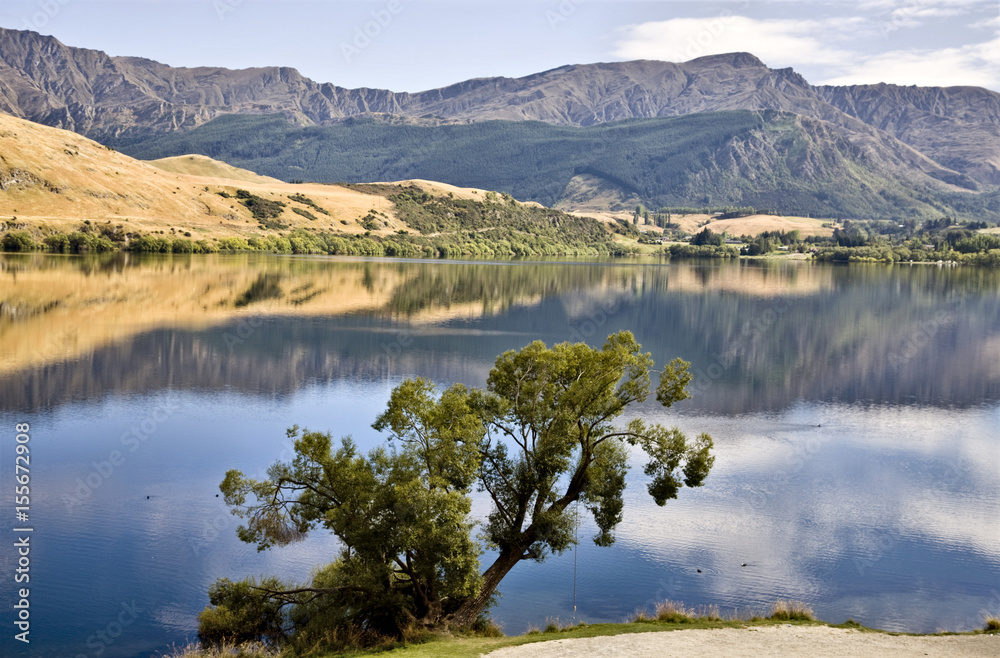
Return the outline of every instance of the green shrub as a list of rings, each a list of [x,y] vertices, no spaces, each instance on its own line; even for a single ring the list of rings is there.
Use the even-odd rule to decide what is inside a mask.
[[[155,253],[170,253],[172,249],[172,241],[166,238],[150,235],[142,235],[132,240],[129,245],[129,250],[134,252]]]
[[[258,588],[283,589],[282,583],[272,577],[258,582],[253,579],[233,582],[225,578],[216,581],[209,589],[210,607],[205,608],[199,615],[198,639],[206,647],[217,647],[227,644],[239,644],[251,642],[261,642],[273,646],[280,643],[286,639],[284,628],[285,619],[280,602],[262,596]]]
[[[255,219],[262,222],[279,217],[281,215],[286,204],[276,201],[268,200],[241,189],[236,191],[236,196],[244,206],[248,208]]]
[[[4,236],[2,242],[3,251],[14,252],[34,251],[39,245],[33,240],[27,231],[11,231]]]
[[[245,239],[237,237],[227,237],[219,240],[218,245],[218,249],[221,251],[226,251],[237,252],[250,250],[250,246]]]
[[[50,251],[58,253],[66,253],[70,251],[71,247],[69,239],[65,234],[59,233],[45,237],[44,241],[46,248]]]

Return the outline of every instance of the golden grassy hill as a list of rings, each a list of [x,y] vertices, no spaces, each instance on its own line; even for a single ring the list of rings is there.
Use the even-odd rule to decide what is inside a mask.
[[[813,236],[833,236],[834,220],[792,216],[758,215],[722,220],[706,214],[671,215],[671,221],[685,232],[694,234],[707,227],[716,233],[726,233],[735,237],[743,235],[755,236],[766,231],[787,231],[798,230],[802,238]],[[571,211],[572,215],[594,217],[609,224],[619,220],[632,221],[632,212],[619,211],[615,212],[599,211]],[[641,225],[637,227],[642,232],[663,233],[662,229],[649,225]]]
[[[148,164],[166,172],[213,178],[222,178],[230,180],[254,183],[282,183],[278,180],[273,178],[260,175],[254,172],[238,168],[202,155],[195,155],[178,156],[149,161]]]
[[[364,233],[359,220],[375,210],[386,223],[376,234],[389,234],[408,227],[394,216],[392,203],[382,196],[335,185],[313,184],[289,184],[204,157],[191,154],[147,163],[136,160],[74,133],[41,125],[0,113],[0,221],[10,220],[19,228],[58,230],[67,233],[77,230],[82,221],[122,223],[129,231],[139,233],[163,232],[166,236],[189,235],[193,239],[254,236],[262,232],[249,210],[232,197],[239,188],[255,195],[288,204],[278,219],[293,228],[325,229],[346,233]],[[480,199],[486,192],[425,181],[411,181],[428,192]],[[288,200],[289,195],[304,195],[329,214],[324,214],[309,206]],[[317,219],[310,219],[294,212],[293,207],[310,213]]]

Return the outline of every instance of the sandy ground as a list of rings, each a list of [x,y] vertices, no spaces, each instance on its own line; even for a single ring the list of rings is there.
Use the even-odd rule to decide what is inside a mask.
[[[506,648],[487,654],[491,658],[545,658],[614,656],[665,658],[669,657],[720,656],[732,657],[797,656],[852,658],[931,656],[955,658],[977,656],[1000,656],[1000,635],[924,636],[898,636],[825,627],[777,626],[739,629],[704,629],[626,634],[608,637],[556,640]]]

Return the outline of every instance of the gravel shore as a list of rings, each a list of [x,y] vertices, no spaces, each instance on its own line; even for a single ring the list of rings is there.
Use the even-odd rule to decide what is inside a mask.
[[[491,658],[565,658],[581,656],[588,658],[603,656],[627,657],[688,658],[700,656],[721,656],[741,658],[756,658],[768,656],[795,656],[857,658],[932,656],[954,658],[991,656],[1000,658],[1000,635],[920,636],[897,636],[846,629],[789,625],[738,629],[699,629],[641,633],[579,639],[561,639],[501,649],[487,654]]]

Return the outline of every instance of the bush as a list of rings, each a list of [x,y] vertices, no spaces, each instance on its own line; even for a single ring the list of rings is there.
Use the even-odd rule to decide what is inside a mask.
[[[230,251],[235,252],[251,250],[250,246],[245,239],[237,237],[228,237],[219,240],[218,247],[220,251]]]
[[[129,245],[129,250],[134,252],[157,253],[170,253],[172,250],[172,243],[170,239],[149,235],[144,235],[133,239]]]
[[[285,617],[282,611],[282,604],[264,596],[258,588],[277,590],[284,589],[283,585],[273,577],[258,582],[254,579],[233,582],[225,578],[216,581],[209,589],[210,607],[204,609],[199,615],[198,639],[206,647],[217,647],[227,644],[240,644],[252,642],[261,642],[270,646],[276,646],[285,640]]]
[[[24,231],[11,231],[4,236],[2,242],[3,251],[14,252],[32,251],[38,248],[38,244],[33,240],[28,232]]]
[[[276,218],[281,215],[286,204],[276,201],[269,200],[255,195],[245,190],[240,189],[236,191],[236,196],[251,212],[254,218],[263,223],[267,220]]]
[[[69,239],[65,234],[59,233],[45,237],[44,241],[46,248],[50,251],[58,253],[66,253],[70,251],[71,247]]]
[[[193,241],[188,239],[177,239],[173,241],[172,250],[175,253],[194,253],[197,249],[197,247]]]

